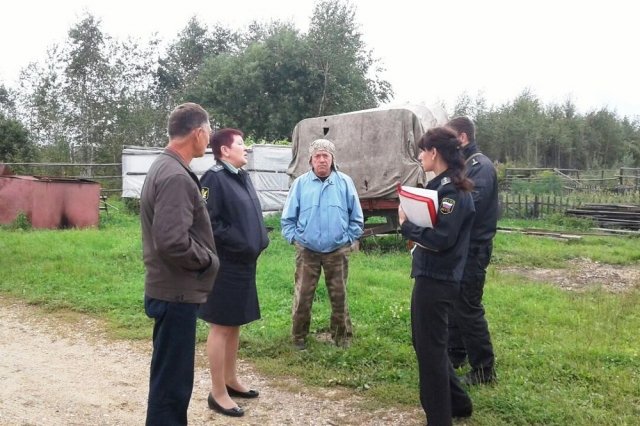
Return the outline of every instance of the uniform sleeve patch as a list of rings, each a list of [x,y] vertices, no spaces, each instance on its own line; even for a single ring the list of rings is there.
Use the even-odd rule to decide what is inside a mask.
[[[453,212],[455,204],[455,200],[454,200],[450,198],[443,198],[440,204],[440,212],[443,214],[449,214]]]
[[[202,187],[201,190],[201,194],[204,200],[208,200],[209,194],[209,188],[207,187]]]

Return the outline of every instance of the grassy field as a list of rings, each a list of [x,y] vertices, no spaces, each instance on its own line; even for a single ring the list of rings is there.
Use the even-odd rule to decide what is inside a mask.
[[[640,266],[640,241],[633,237],[584,237],[580,240],[565,242],[525,235],[499,233],[495,240],[494,261],[489,269],[485,304],[497,355],[498,385],[470,389],[476,410],[468,425],[636,425],[640,416],[640,290],[619,294],[609,294],[596,289],[582,294],[564,291],[549,283],[531,282],[518,275],[498,272],[504,266],[566,268],[573,259],[586,258],[606,264]],[[263,319],[243,328],[241,356],[256,365],[263,373],[278,376],[297,376],[310,385],[327,387],[345,386],[370,397],[369,402],[378,406],[404,405],[418,406],[416,361],[410,342],[409,299],[413,281],[409,278],[410,258],[397,236],[365,241],[365,249],[353,255],[350,266],[349,300],[355,335],[353,344],[347,351],[313,338],[308,351],[298,352],[290,348],[289,339],[294,251],[279,235],[278,218],[269,218],[271,245],[259,260],[258,283]],[[53,231],[0,228],[0,291],[50,310],[70,309],[106,319],[115,338],[150,339],[152,323],[143,313],[143,270],[138,216],[111,209],[109,215],[103,215],[100,229]],[[313,311],[312,332],[321,337],[327,329],[330,312],[326,289],[320,285]],[[501,223],[506,226],[537,226],[558,228],[562,223],[510,222]],[[200,322],[198,333],[200,341],[206,338],[206,326]]]

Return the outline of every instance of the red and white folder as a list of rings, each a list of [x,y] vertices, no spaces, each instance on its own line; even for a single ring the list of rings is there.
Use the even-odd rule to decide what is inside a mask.
[[[421,188],[398,185],[398,193],[401,206],[406,215],[408,220],[414,224],[421,227],[433,228],[437,221],[437,216],[438,196],[437,191]]]

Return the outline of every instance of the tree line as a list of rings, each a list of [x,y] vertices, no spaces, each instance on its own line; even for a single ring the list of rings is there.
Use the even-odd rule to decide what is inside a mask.
[[[166,141],[166,116],[176,104],[187,101],[199,102],[209,111],[217,127],[238,127],[255,140],[279,140],[288,138],[296,122],[307,117],[371,108],[392,98],[391,84],[378,77],[380,64],[366,47],[355,22],[355,7],[347,0],[319,0],[315,3],[307,33],[301,33],[291,23],[276,21],[266,23],[254,22],[242,30],[235,30],[220,24],[205,25],[194,16],[165,49],[157,38],[145,44],[135,39],[117,40],[102,31],[100,20],[88,13],[70,29],[65,43],[51,47],[43,61],[31,64],[21,71],[19,87],[11,90],[0,84],[0,110],[2,125],[22,127],[28,134],[1,141],[0,160],[7,162],[35,157],[56,161],[119,162],[122,145],[164,145]],[[37,151],[21,149],[28,144],[38,147]]]
[[[616,113],[605,108],[580,114],[574,104],[568,100],[561,104],[543,105],[531,91],[525,90],[512,101],[500,106],[487,107],[484,99],[480,96],[474,99],[465,94],[460,96],[454,109],[454,115],[465,114],[474,117],[477,125],[477,138],[481,150],[491,158],[501,163],[513,166],[528,167],[549,167],[565,169],[609,169],[622,166],[631,167],[640,167],[640,115],[633,119],[626,117],[620,118]]]
[[[383,64],[364,43],[356,21],[356,10],[349,0],[316,0],[307,33],[301,32],[286,21],[254,22],[241,31],[219,24],[206,25],[194,16],[166,47],[156,37],[145,43],[137,39],[117,40],[102,31],[100,20],[90,14],[84,15],[68,32],[68,37],[62,44],[51,46],[43,60],[29,65],[22,70],[18,87],[8,88],[0,82],[0,162],[36,161],[100,163],[120,162],[122,145],[162,146],[166,143],[166,116],[176,104],[187,101],[199,102],[210,112],[215,126],[240,128],[254,141],[289,140],[295,123],[305,118],[372,108],[393,100],[393,91],[389,82],[380,77]],[[480,148],[494,160],[513,165],[568,168],[605,168],[621,166],[640,166],[640,122],[604,109],[581,115],[570,101],[560,105],[543,105],[532,92],[526,90],[512,101],[500,106],[488,106],[482,95],[474,98],[462,93],[449,115],[468,114],[477,121]]]

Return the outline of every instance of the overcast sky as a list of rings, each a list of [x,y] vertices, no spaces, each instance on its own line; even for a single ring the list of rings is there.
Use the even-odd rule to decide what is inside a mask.
[[[560,103],[571,99],[583,113],[605,107],[621,116],[640,117],[640,28],[637,2],[630,0],[587,1],[569,0],[460,0],[455,2],[422,0],[393,0],[389,1],[351,0],[356,7],[356,19],[367,46],[387,69],[383,76],[391,83],[396,95],[392,103],[424,103],[428,105],[443,101],[451,109],[459,95],[465,92],[474,98],[482,94],[491,106],[514,100],[524,89],[529,89],[544,103]],[[194,14],[204,24],[220,23],[237,29],[245,27],[251,20],[266,21],[273,19],[292,21],[302,31],[306,31],[313,8],[313,0],[211,0],[207,1],[89,0],[42,1],[18,0],[2,4],[0,18],[0,82],[14,87],[20,70],[30,62],[44,60],[47,47],[64,41],[71,26],[78,22],[86,10],[101,19],[103,32],[122,39],[130,36],[146,39],[156,31],[163,40],[172,40]]]

